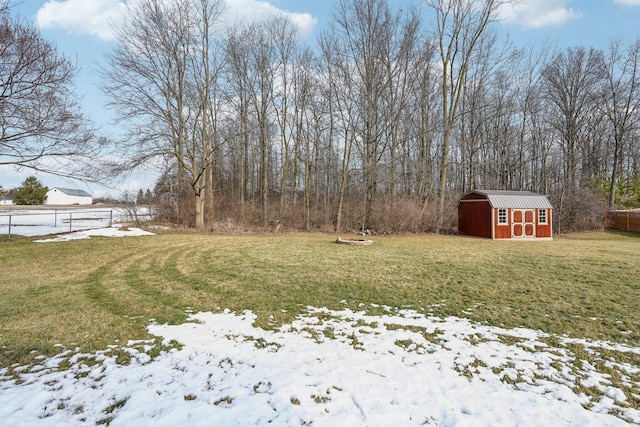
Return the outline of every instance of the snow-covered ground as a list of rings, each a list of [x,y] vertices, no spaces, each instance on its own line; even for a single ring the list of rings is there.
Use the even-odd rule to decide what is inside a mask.
[[[148,215],[148,209],[144,207],[137,207],[134,213],[133,208],[90,208],[38,209],[0,209],[0,234],[20,235],[29,237],[71,232],[81,230],[88,230],[108,227],[126,222],[131,221],[134,214],[146,219]]]
[[[545,344],[546,333],[523,329],[509,330],[478,325],[461,318],[438,319],[407,310],[386,309],[387,316],[372,316],[346,309],[339,311],[311,308],[304,314],[273,332],[254,327],[254,313],[195,313],[182,325],[149,325],[149,331],[167,342],[175,339],[183,347],[164,352],[153,360],[144,352],[154,342],[130,342],[125,345],[133,360],[126,366],[117,364],[113,353],[79,354],[75,349],[65,349],[60,356],[42,360],[42,366],[31,368],[13,367],[20,377],[9,376],[7,369],[0,370],[0,425],[23,426],[73,426],[101,424],[116,426],[411,426],[629,426],[621,417],[640,424],[640,411],[625,406],[626,396],[587,361],[578,363],[565,344],[579,345],[595,355],[606,348],[639,353],[640,348],[557,337],[558,349]],[[583,386],[601,389],[602,396],[595,401],[571,389],[579,381]],[[638,374],[639,367],[606,361],[615,366],[625,383],[625,374]],[[629,387],[639,393],[640,384],[630,382]],[[615,410],[621,418],[609,414]]]

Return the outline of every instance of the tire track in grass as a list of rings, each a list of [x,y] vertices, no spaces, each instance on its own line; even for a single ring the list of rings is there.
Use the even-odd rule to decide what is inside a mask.
[[[213,283],[211,279],[207,280],[196,276],[194,271],[188,271],[186,266],[189,264],[185,260],[202,260],[204,248],[188,248],[190,249],[180,252],[175,252],[169,257],[164,265],[164,274],[171,280],[176,283],[193,291],[211,291]],[[201,266],[205,263],[201,261],[195,263]]]
[[[247,290],[243,283],[244,278],[243,265],[246,269],[246,258],[239,254],[230,254],[221,249],[205,245],[199,245],[186,251],[172,254],[167,260],[163,267],[164,273],[169,280],[180,285],[184,290],[182,297],[191,299],[183,301],[188,307],[206,311],[216,311],[225,308],[236,310],[246,307],[244,302],[248,299],[245,294]]]
[[[114,293],[115,288],[114,283],[118,280],[119,275],[116,271],[116,267],[120,265],[123,261],[130,260],[130,256],[126,255],[118,258],[98,268],[87,276],[83,290],[88,299],[101,309],[117,316],[122,316],[127,314]]]
[[[99,308],[118,318],[143,316],[147,320],[154,319],[161,321],[168,319],[185,318],[184,310],[177,310],[175,298],[162,289],[164,279],[162,273],[165,267],[166,259],[174,254],[184,251],[184,246],[165,248],[133,255],[129,254],[121,256],[101,267],[87,277],[85,288],[85,294]]]

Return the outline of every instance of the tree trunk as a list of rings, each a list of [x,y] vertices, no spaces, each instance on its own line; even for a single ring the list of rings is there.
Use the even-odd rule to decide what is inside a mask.
[[[341,174],[341,182],[338,201],[336,217],[336,225],[335,229],[337,233],[341,232],[342,224],[342,215],[346,190],[347,186],[348,174],[351,150],[351,145],[349,132],[345,130],[345,139],[342,163]]]

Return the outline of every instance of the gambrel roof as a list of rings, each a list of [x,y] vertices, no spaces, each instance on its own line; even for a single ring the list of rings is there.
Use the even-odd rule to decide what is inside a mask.
[[[546,196],[528,191],[516,191],[494,190],[475,190],[470,193],[475,193],[485,195],[493,209],[494,208],[530,209],[553,209],[551,204]]]

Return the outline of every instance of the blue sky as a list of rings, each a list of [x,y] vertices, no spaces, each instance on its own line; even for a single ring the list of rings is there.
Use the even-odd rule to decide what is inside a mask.
[[[117,126],[112,123],[113,115],[103,107],[105,98],[97,87],[96,67],[102,60],[103,54],[113,46],[110,22],[119,22],[126,7],[126,0],[10,0],[15,9],[24,18],[38,24],[44,37],[57,45],[59,51],[77,62],[80,70],[77,80],[77,93],[82,97],[81,104],[85,113],[107,133],[117,133]],[[522,0],[515,10],[505,10],[502,21],[499,25],[500,31],[508,32],[515,43],[539,45],[545,40],[562,46],[581,46],[605,48],[612,38],[617,37],[628,42],[640,37],[640,0]],[[228,18],[241,17],[248,19],[257,19],[283,12],[289,14],[300,26],[308,41],[312,43],[316,34],[330,22],[331,14],[340,0],[226,0]],[[37,175],[44,185],[77,188],[102,196],[108,193],[116,198],[125,190],[136,192],[141,187],[145,189],[152,186],[156,176],[151,171],[140,171],[123,182],[107,187],[73,181],[65,181],[59,178],[45,175]],[[6,189],[17,187],[28,176],[33,175],[32,171],[26,170],[18,171],[10,167],[0,167],[0,184]],[[391,5],[423,4],[422,0],[389,0]]]

